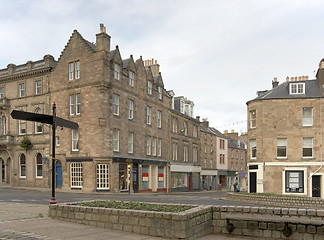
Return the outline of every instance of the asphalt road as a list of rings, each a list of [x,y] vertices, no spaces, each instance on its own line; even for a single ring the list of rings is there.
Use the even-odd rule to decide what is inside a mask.
[[[58,203],[71,202],[77,201],[92,200],[98,199],[103,200],[109,199],[110,200],[136,201],[147,202],[170,203],[181,204],[217,205],[248,205],[240,203],[230,202],[226,200],[226,192],[206,191],[201,192],[193,192],[161,194],[153,193],[137,193],[133,194],[123,193],[86,193],[78,192],[74,193],[68,192],[56,192],[56,199]],[[49,189],[43,190],[27,189],[23,189],[3,187],[0,186],[0,202],[9,202],[43,204],[48,204],[51,197],[51,192]]]

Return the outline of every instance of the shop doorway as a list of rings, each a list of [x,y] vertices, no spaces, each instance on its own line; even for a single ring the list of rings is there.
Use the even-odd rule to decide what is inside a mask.
[[[252,193],[256,193],[256,189],[257,173],[255,172],[250,172],[249,175],[249,181],[250,187],[249,192]]]
[[[136,194],[137,193],[139,189],[138,180],[138,165],[139,164],[135,163],[133,165],[133,190]]]
[[[320,184],[321,176],[319,175],[313,175],[312,178],[312,197],[321,197],[321,189]]]
[[[4,184],[5,180],[5,164],[3,159],[0,159],[1,174],[1,182],[3,182]]]
[[[62,166],[60,161],[57,161],[56,164],[56,179],[55,177],[56,183],[56,188],[62,187],[63,180],[62,175]]]

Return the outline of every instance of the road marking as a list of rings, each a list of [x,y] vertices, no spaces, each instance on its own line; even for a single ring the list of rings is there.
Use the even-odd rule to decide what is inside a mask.
[[[17,199],[13,199],[10,201],[15,202],[23,202],[25,200]]]

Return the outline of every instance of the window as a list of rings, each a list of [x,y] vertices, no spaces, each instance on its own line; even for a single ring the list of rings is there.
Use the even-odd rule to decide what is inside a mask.
[[[128,102],[128,119],[133,119],[134,117],[134,101],[129,99]]]
[[[60,146],[60,140],[59,136],[56,136],[56,146]]]
[[[205,143],[204,148],[204,153],[207,154],[207,145]]]
[[[178,161],[177,160],[178,150],[178,146],[177,143],[173,143],[172,160]]]
[[[26,178],[26,158],[24,154],[21,154],[19,157],[19,174],[20,178]]]
[[[204,162],[204,168],[207,168],[207,159],[205,157]]]
[[[152,156],[156,156],[157,144],[157,139],[153,137],[152,140]]]
[[[4,99],[5,95],[5,91],[4,87],[0,87],[0,99]]]
[[[115,152],[119,152],[119,131],[120,133],[119,129],[114,129],[113,132],[113,147]]]
[[[234,156],[234,152],[232,148],[231,150],[231,158],[235,157]]]
[[[40,95],[42,92],[42,84],[41,80],[37,80],[36,82],[35,80],[35,95]]]
[[[304,171],[292,170],[294,171],[285,171],[285,192],[288,193],[304,193]]]
[[[162,120],[161,122],[162,118],[161,120],[162,116],[162,112],[161,111],[157,111],[157,127],[160,128],[161,128],[162,124]]]
[[[159,100],[162,100],[163,95],[162,94],[162,87],[160,86],[158,86],[158,94]]]
[[[120,65],[116,63],[115,62],[114,69],[114,77],[116,80],[120,80]]]
[[[184,105],[185,105],[184,99],[180,99],[180,112],[184,114],[185,113],[185,109]]]
[[[250,142],[250,148],[251,152],[250,150],[251,155],[251,159],[255,159],[256,157],[257,148],[256,147],[256,139],[251,139]]]
[[[157,154],[160,158],[162,151],[162,139],[160,138],[158,138],[157,150]]]
[[[251,112],[250,110],[250,128],[255,128],[256,126],[256,110],[252,110]]]
[[[26,121],[24,120],[19,120],[19,135],[23,135],[26,134]]]
[[[128,153],[133,153],[134,147],[134,134],[133,132],[129,132],[128,135]]]
[[[151,155],[151,138],[152,137],[148,136],[146,138],[146,155]]]
[[[290,90],[290,94],[304,94],[305,92],[305,83],[291,83],[289,84]]]
[[[130,86],[134,86],[134,75],[135,75],[133,71],[129,71],[129,84]]]
[[[225,140],[224,139],[220,139],[220,149],[223,149],[224,151],[225,147]]]
[[[96,176],[97,184],[97,189],[100,190],[109,190],[109,165],[107,164],[97,164],[96,170],[97,172]]]
[[[195,125],[193,128],[193,137],[198,137],[198,127]]]
[[[73,162],[70,164],[71,182],[71,187],[74,188],[82,188],[83,184],[83,167],[81,162]]]
[[[189,159],[189,146],[186,144],[184,144],[184,160],[186,163]]]
[[[25,97],[25,83],[21,83],[20,85],[19,83],[19,97]]]
[[[150,95],[152,95],[152,81],[148,81],[147,84],[147,93]]]
[[[78,94],[73,95],[75,94],[71,95],[70,96],[70,115],[75,115],[73,114],[80,115],[81,111],[81,96],[82,95]]]
[[[6,118],[7,117],[3,116],[1,117],[0,118],[0,136],[5,136],[6,134],[6,130],[7,126],[6,121],[7,123]]]
[[[146,109],[146,121],[147,125],[151,125],[151,107],[147,106]]]
[[[39,152],[36,156],[36,178],[42,178],[43,174],[42,176],[42,156]]]
[[[277,158],[287,158],[287,139],[285,138],[278,138],[277,141]]]
[[[173,133],[177,133],[177,118],[173,117],[172,120],[172,131]]]
[[[193,148],[193,162],[197,162],[198,160],[198,149],[195,145]]]
[[[74,115],[75,113],[75,100],[74,95],[70,95],[70,115]]]
[[[39,122],[35,122],[34,125],[35,123],[35,134],[38,134],[43,132],[43,124]],[[35,111],[36,114],[40,114],[41,110],[40,108],[37,108]]]
[[[224,154],[220,154],[220,164],[225,164],[225,155]]]
[[[313,156],[313,138],[309,137],[311,138],[303,138],[303,158],[312,158]]]
[[[80,61],[77,61],[69,63],[69,80],[79,79],[80,77]]]
[[[304,109],[303,107],[303,126],[312,126],[313,124],[313,108],[309,107],[305,107]]]
[[[119,115],[119,95],[115,94],[113,96],[113,114],[117,116]]]
[[[78,130],[74,129],[71,130],[72,134],[72,151],[78,151],[79,149],[78,145],[79,139],[79,135]]]
[[[187,122],[184,122],[184,128],[183,132],[186,137],[188,133],[188,126]]]

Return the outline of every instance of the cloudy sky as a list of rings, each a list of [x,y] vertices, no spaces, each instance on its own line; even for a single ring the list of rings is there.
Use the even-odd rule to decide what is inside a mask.
[[[324,57],[324,0],[270,0],[125,0],[11,0],[0,0],[0,49],[0,69],[6,68],[9,63],[23,64],[30,60],[35,61],[41,59],[47,54],[51,54],[57,59],[75,28],[87,40],[95,43],[95,34],[99,32],[99,24],[104,22],[108,33],[112,38],[112,48],[118,45],[123,59],[132,54],[136,60],[141,56],[145,59],[158,59],[166,90],[173,90],[177,96],[184,96],[195,102],[195,115],[208,119],[211,125],[221,131],[225,130],[246,131],[246,102],[256,97],[256,91],[270,89],[273,78],[277,76],[280,83],[287,77],[307,75],[313,79],[317,70],[319,61]]]

